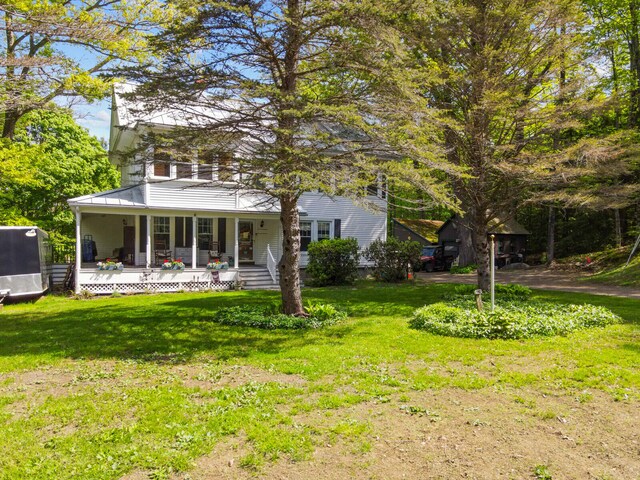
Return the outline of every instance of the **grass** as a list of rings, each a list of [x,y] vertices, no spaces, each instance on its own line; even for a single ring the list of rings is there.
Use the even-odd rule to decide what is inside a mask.
[[[336,304],[350,312],[350,319],[324,329],[305,331],[265,330],[221,325],[211,321],[212,312],[224,306],[271,302],[279,296],[273,292],[192,293],[75,300],[52,296],[30,304],[7,305],[0,314],[0,479],[80,478],[111,479],[139,469],[158,479],[192,468],[194,460],[229,438],[242,439],[246,449],[239,464],[249,471],[259,471],[267,463],[283,459],[293,462],[310,460],[317,445],[340,442],[356,457],[369,451],[374,433],[370,424],[349,416],[357,406],[396,403],[403,413],[439,422],[439,415],[427,405],[408,404],[407,400],[417,392],[451,389],[476,392],[509,391],[509,403],[517,403],[534,418],[550,418],[556,412],[537,407],[524,391],[552,391],[588,403],[596,390],[616,401],[633,402],[640,400],[640,300],[557,292],[535,292],[535,298],[560,303],[590,303],[606,306],[626,320],[624,324],[557,337],[518,341],[475,340],[441,337],[409,329],[407,323],[416,307],[441,300],[449,285],[416,286],[363,283],[354,288],[305,290],[305,299]],[[324,421],[308,420],[318,414]]]

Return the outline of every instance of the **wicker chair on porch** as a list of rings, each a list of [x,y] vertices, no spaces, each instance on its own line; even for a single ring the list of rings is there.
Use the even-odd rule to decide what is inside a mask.
[[[212,241],[209,243],[208,256],[208,261],[211,262],[217,259],[217,260],[221,260],[221,255],[219,251],[219,242],[217,241]]]
[[[166,260],[172,260],[172,251],[167,249],[166,242],[163,240],[155,240],[154,243],[154,247],[155,265],[157,266],[162,264]]]

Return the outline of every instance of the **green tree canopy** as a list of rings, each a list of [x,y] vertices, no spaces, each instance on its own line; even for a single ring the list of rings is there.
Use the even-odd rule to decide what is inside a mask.
[[[18,124],[14,141],[4,140],[4,148],[0,148],[0,207],[2,224],[35,224],[48,231],[61,240],[73,238],[74,226],[74,216],[66,203],[69,198],[114,188],[119,185],[119,173],[109,162],[106,151],[97,139],[89,134],[87,130],[77,125],[69,111],[64,109],[33,111],[23,117]]]

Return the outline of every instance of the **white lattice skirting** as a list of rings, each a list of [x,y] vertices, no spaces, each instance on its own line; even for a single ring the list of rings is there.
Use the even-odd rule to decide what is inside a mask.
[[[125,271],[123,272],[106,271],[108,272],[81,271],[79,290],[95,294],[132,293],[195,291],[230,290],[235,289],[237,284],[237,273],[233,271],[227,271],[220,275],[220,279],[214,279],[210,272],[175,271],[157,272]]]

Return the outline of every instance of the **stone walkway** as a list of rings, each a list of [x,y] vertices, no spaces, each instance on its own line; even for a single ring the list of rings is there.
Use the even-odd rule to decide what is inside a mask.
[[[636,288],[590,283],[582,280],[589,275],[572,272],[550,270],[544,267],[534,267],[524,270],[496,271],[496,283],[515,283],[538,289],[606,295],[640,299],[640,289]],[[472,284],[476,283],[477,274],[451,274],[447,272],[418,272],[416,276],[417,281],[427,283],[457,283]]]

